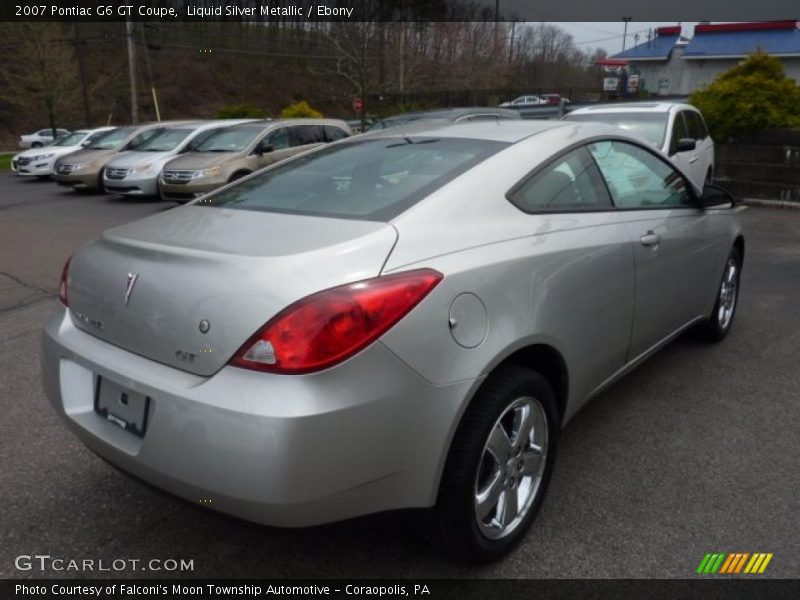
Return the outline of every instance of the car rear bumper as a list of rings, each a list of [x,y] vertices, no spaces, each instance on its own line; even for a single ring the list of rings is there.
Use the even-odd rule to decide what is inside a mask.
[[[464,381],[442,387],[429,384],[379,342],[337,367],[314,375],[290,376],[259,373],[227,366],[211,377],[201,377],[157,363],[108,344],[76,328],[66,310],[60,306],[44,327],[42,361],[44,389],[53,406],[83,443],[105,459],[129,473],[192,502],[253,521],[276,526],[308,526],[389,509],[430,506],[435,502],[440,472],[459,413],[475,382]],[[151,398],[145,434],[141,439],[94,412],[94,392],[99,377]]]

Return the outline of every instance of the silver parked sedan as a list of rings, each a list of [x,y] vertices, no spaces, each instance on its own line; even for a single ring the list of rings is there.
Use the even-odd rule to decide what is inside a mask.
[[[395,508],[432,507],[445,544],[467,558],[488,560],[504,554],[522,537],[541,505],[553,467],[559,431],[588,399],[690,326],[712,341],[724,338],[733,322],[745,245],[729,194],[710,186],[700,192],[654,147],[611,126],[592,123],[503,121],[419,126],[352,138],[288,159],[183,207],[110,230],[75,254],[64,268],[60,289],[61,306],[44,327],[43,384],[57,412],[88,447],[118,467],[189,500],[257,522],[282,526],[312,525]]]

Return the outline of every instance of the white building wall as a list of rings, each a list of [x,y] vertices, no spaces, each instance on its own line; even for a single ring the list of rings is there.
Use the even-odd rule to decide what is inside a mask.
[[[736,66],[741,62],[742,58],[708,59],[683,59],[683,47],[675,47],[668,61],[629,61],[629,73],[638,73],[643,80],[643,87],[653,95],[687,95],[710,84],[720,74]],[[787,75],[800,84],[800,57],[781,57]]]

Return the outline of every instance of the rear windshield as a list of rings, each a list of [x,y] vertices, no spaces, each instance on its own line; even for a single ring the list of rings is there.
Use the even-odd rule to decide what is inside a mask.
[[[169,151],[174,149],[180,145],[195,129],[191,128],[169,128],[161,131],[136,148],[137,151],[149,151],[154,152]]]
[[[127,127],[120,127],[104,133],[103,135],[97,138],[93,138],[91,143],[87,147],[94,150],[107,150],[114,149],[121,145],[124,141],[139,128],[135,126],[129,126]]]
[[[239,152],[247,148],[252,141],[265,130],[263,126],[257,126],[255,127],[243,127],[225,128],[220,130],[216,130],[208,137],[192,148],[198,152]]]
[[[661,148],[664,142],[668,117],[667,113],[607,113],[597,112],[599,113],[569,114],[563,120],[598,122],[618,126],[645,139],[656,147]]]
[[[335,144],[278,165],[204,200],[200,204],[227,208],[377,221],[390,220],[455,177],[507,146],[501,142],[466,139],[443,139],[423,137],[392,137]]]

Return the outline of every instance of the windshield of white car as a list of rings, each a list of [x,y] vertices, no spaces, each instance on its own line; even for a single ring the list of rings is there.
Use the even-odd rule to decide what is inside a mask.
[[[81,141],[86,137],[86,131],[79,131],[70,134],[55,141],[51,146],[57,146],[61,147],[66,146],[75,146],[80,145]]]
[[[92,138],[90,143],[86,147],[93,150],[106,150],[115,149],[120,146],[139,128],[136,126],[129,126],[116,128]]]
[[[196,152],[239,152],[247,148],[256,137],[265,130],[263,125],[249,127],[243,126],[238,127],[226,128],[216,131],[196,146],[191,149]]]
[[[163,152],[170,151],[176,148],[191,134],[197,130],[186,128],[170,128],[159,132],[136,148],[137,151],[156,152]]]
[[[619,112],[592,112],[579,114],[571,113],[565,116],[563,120],[576,121],[598,122],[617,126],[643,138],[660,149],[664,142],[668,118],[667,113]]]
[[[197,204],[227,208],[351,219],[382,221],[390,220],[453,179],[507,146],[504,142],[468,139],[442,139],[427,137],[391,137],[334,144],[276,166],[205,199]]]

